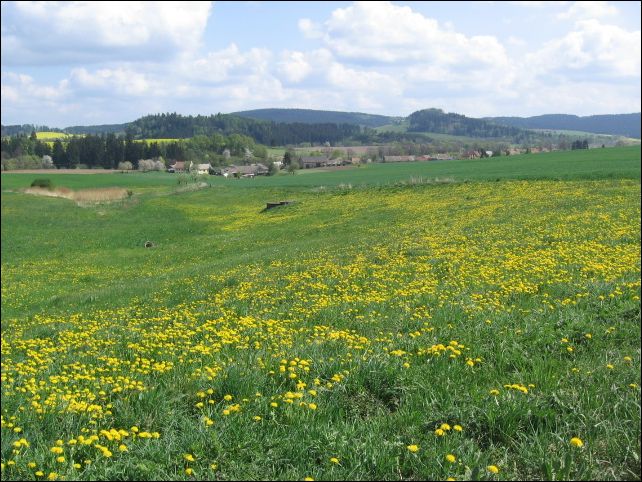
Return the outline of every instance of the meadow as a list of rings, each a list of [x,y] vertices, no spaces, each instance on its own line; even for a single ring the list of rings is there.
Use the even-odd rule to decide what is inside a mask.
[[[123,187],[135,193],[125,201],[81,207],[66,199],[30,196],[20,191],[34,179],[34,174],[2,174],[2,479],[21,480],[465,480],[613,480],[640,479],[640,147],[543,154],[465,161],[371,165],[329,172],[307,171],[269,178],[232,180],[209,176],[206,188],[191,190],[177,184],[177,176],[164,173],[51,176],[56,185],[70,188]],[[292,205],[264,211],[266,201],[294,200]]]

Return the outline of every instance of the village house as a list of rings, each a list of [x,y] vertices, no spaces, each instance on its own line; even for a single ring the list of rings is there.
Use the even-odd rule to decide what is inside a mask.
[[[199,164],[190,166],[190,171],[195,172],[195,173],[200,175],[205,174],[209,174],[210,170],[212,170],[212,167],[210,163],[205,163],[207,164]]]
[[[185,163],[185,161],[177,161],[172,165],[170,165],[167,171],[171,173],[180,173],[185,172],[186,168]],[[188,170],[191,166],[191,161],[190,161],[189,165]]]

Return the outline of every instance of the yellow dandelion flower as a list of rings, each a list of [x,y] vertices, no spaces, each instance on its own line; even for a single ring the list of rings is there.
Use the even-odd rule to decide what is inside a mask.
[[[184,459],[189,462],[194,462],[195,460],[194,456],[191,454],[184,454]]]
[[[578,437],[574,437],[570,440],[570,444],[573,446],[580,448],[584,445],[583,441],[579,438]]]
[[[463,430],[462,426],[458,425],[454,425],[453,428],[456,431],[461,432]]]
[[[497,466],[493,465],[489,465],[488,467],[487,465],[487,470],[492,473],[495,474],[496,474],[499,472],[499,468]]]
[[[445,457],[446,460],[450,463],[454,463],[456,460],[456,456],[455,456],[452,454],[447,454]]]
[[[329,459],[331,463],[336,464],[340,464],[340,460],[339,459],[335,457],[332,457]]]
[[[410,452],[415,453],[419,451],[419,446],[414,444],[410,445],[408,445],[407,448]]]

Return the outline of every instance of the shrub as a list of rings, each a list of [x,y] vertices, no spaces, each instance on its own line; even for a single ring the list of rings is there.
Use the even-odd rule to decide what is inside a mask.
[[[43,179],[36,179],[31,183],[31,187],[38,187],[42,188],[51,189],[53,188],[53,184],[50,179],[46,179],[42,178]]]
[[[123,161],[125,162],[119,162],[118,165],[117,169],[122,171],[127,170],[131,170],[134,168],[133,167],[132,163],[128,161]]]

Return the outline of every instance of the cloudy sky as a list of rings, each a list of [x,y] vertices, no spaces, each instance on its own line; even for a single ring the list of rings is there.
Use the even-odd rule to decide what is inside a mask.
[[[404,116],[421,108],[435,107],[471,116],[517,115],[524,116],[552,113],[569,113],[579,115],[639,112],[641,108],[640,2],[299,2],[1,2],[2,124],[35,123],[54,127],[127,122],[149,113],[208,114],[266,107],[290,107],[354,111]]]

